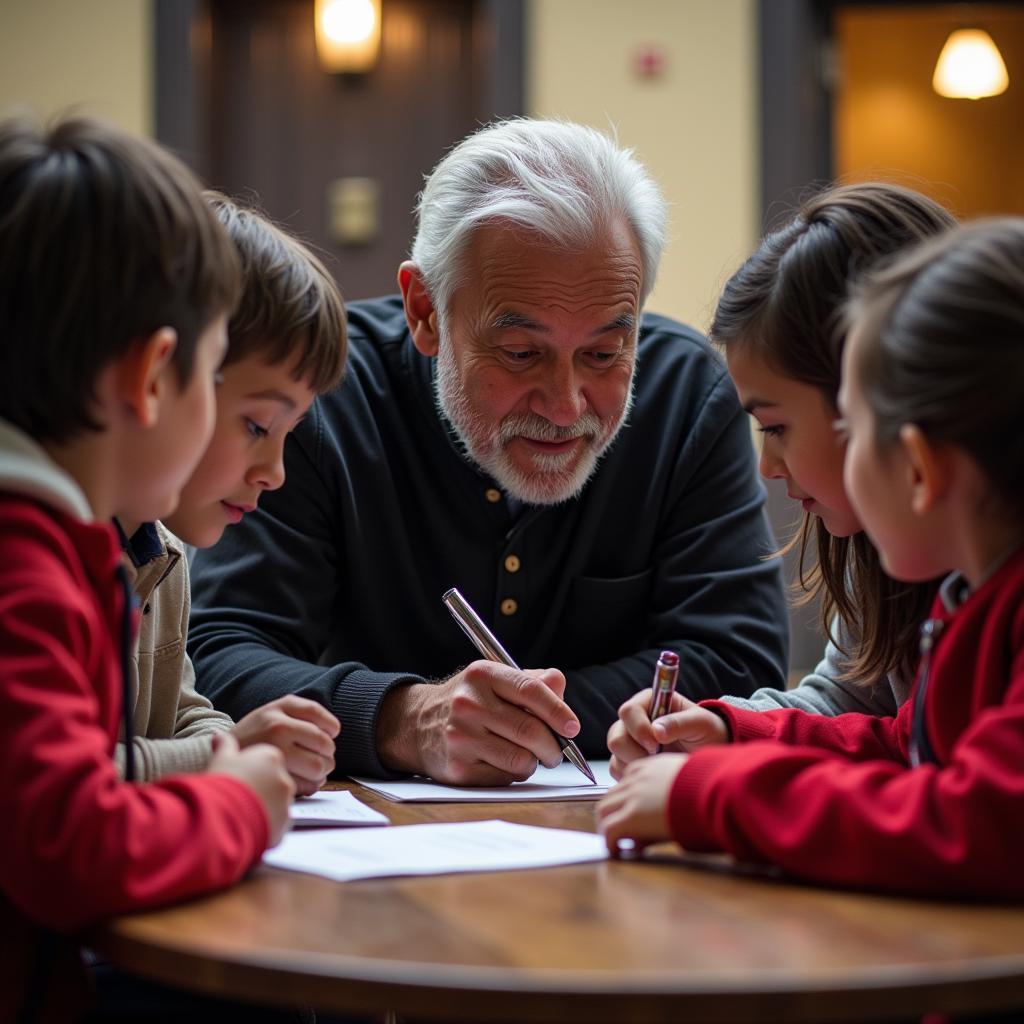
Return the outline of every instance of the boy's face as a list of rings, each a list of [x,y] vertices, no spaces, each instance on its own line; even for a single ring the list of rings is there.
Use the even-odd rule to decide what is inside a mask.
[[[256,508],[262,491],[277,489],[284,483],[283,449],[286,436],[306,414],[315,396],[307,383],[293,379],[291,362],[272,365],[259,355],[253,355],[223,368],[216,393],[216,420],[212,440],[182,492],[177,511],[165,519],[166,525],[187,544],[206,548],[218,542],[225,528]]]
[[[176,370],[169,361],[161,372],[162,385],[152,393],[151,400],[159,403],[159,412],[152,426],[140,432],[137,446],[132,450],[131,462],[134,467],[129,496],[124,505],[116,509],[116,514],[127,522],[142,522],[164,517],[177,506],[183,486],[195,468],[212,434],[216,412],[215,379],[227,345],[226,316],[221,315],[211,322],[197,340],[192,373],[185,388],[179,386]]]

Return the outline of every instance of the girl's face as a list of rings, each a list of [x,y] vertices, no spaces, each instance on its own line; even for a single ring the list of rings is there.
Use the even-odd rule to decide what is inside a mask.
[[[950,571],[948,535],[944,539],[942,527],[937,528],[932,517],[924,518],[913,513],[915,474],[903,442],[897,442],[880,450],[877,444],[874,415],[862,391],[856,367],[857,352],[861,343],[855,329],[847,339],[843,357],[842,382],[839,395],[843,431],[847,437],[845,480],[847,491],[868,536],[877,550],[884,571],[893,578],[906,581],[922,581]]]
[[[756,421],[763,438],[759,468],[763,478],[785,480],[789,497],[801,502],[804,510],[817,515],[832,536],[847,537],[861,531],[861,525],[849,501],[843,482],[844,441],[833,429],[837,414],[818,388],[779,374],[748,346],[740,343],[728,347],[726,354],[728,368],[744,408]]]

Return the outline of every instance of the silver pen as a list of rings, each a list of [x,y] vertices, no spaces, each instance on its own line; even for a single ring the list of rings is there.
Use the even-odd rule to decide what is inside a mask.
[[[473,644],[486,659],[503,664],[518,670],[519,667],[457,589],[453,588],[443,594],[442,600]],[[571,739],[562,736],[551,729],[565,757],[596,786],[596,779],[589,765],[579,749]]]

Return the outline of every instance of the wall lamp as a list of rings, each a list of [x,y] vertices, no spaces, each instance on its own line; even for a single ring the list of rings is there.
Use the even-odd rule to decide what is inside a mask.
[[[999,95],[1007,89],[1009,82],[1007,70],[1001,54],[988,32],[978,28],[964,28],[953,31],[948,38],[939,56],[935,69],[932,83],[935,91],[944,97],[976,99]]]
[[[332,73],[363,73],[371,70],[379,57],[381,33],[381,0],[315,0],[314,15],[317,53],[322,69]]]

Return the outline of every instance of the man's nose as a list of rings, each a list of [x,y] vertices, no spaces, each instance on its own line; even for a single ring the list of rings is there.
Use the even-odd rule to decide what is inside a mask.
[[[578,374],[573,366],[560,366],[551,371],[539,387],[531,410],[558,426],[569,426],[575,423],[587,408],[587,403]]]

